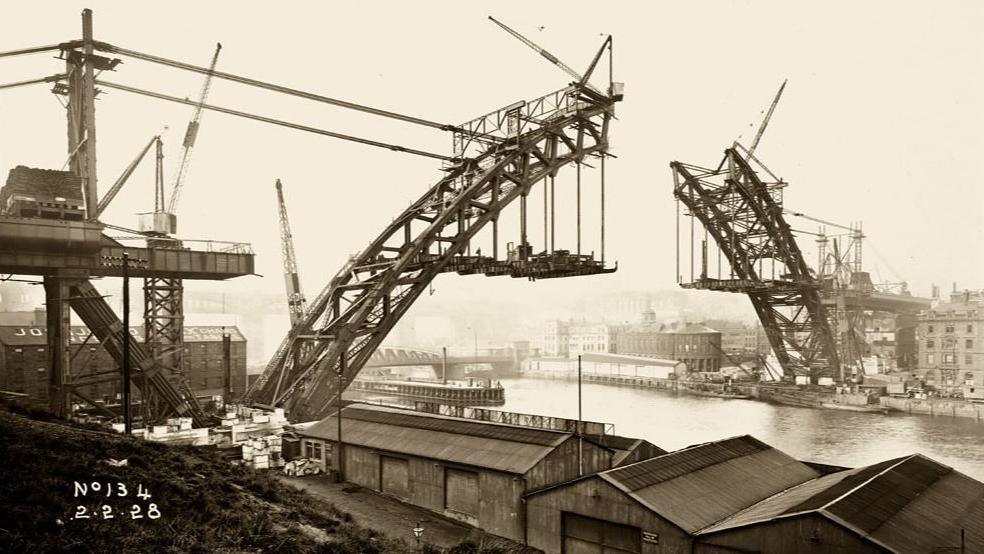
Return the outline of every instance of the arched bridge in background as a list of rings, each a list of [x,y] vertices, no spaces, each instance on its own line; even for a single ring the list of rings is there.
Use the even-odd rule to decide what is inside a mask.
[[[508,373],[518,371],[520,364],[525,358],[525,352],[509,347],[487,348],[470,351],[464,350],[449,350],[446,360],[441,352],[407,347],[379,347],[364,365],[364,369],[373,369],[424,366],[432,367],[436,377],[442,377],[442,366],[446,364],[446,378],[458,379],[467,376],[467,368],[471,366],[488,365],[496,373]]]

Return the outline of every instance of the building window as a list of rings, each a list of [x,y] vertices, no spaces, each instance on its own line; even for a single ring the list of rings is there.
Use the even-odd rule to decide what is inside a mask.
[[[966,339],[965,342],[965,347],[968,349],[972,349],[974,345],[974,341],[971,339]]]
[[[932,339],[928,339],[926,342],[926,347],[932,349],[930,348],[935,348],[935,341]]]
[[[935,354],[931,353],[927,355],[927,364],[931,366],[935,364]]]
[[[968,324],[966,327],[966,332],[968,333],[972,333],[973,331],[973,326],[972,324]]]
[[[945,327],[945,332],[948,333],[953,333],[954,331],[954,326],[950,325],[949,325]]]
[[[965,365],[969,365],[968,366],[973,364],[973,355],[971,354],[965,354],[964,361]]]
[[[943,356],[943,363],[946,364],[954,364],[955,362],[955,355],[952,353],[944,353]]]
[[[932,325],[928,325],[928,329],[927,332],[931,334],[932,333],[934,332],[934,326]]]
[[[307,457],[318,460],[322,460],[323,453],[322,448],[322,444],[318,442],[312,441],[305,441],[305,453]]]

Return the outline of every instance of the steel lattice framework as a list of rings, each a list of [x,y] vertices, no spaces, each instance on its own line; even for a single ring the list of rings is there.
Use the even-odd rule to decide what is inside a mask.
[[[600,94],[582,81],[540,98],[498,110],[457,127],[454,138],[455,161],[445,166],[446,175],[394,220],[363,252],[353,257],[311,304],[302,321],[291,330],[265,371],[249,391],[249,399],[258,404],[284,406],[294,421],[323,417],[336,399],[339,386],[345,389],[384,338],[438,273],[450,271],[545,278],[611,272],[590,256],[573,256],[565,252],[534,256],[525,236],[526,197],[534,185],[555,175],[562,167],[580,162],[586,157],[606,157],[609,124],[621,95],[619,86],[610,86],[608,94]],[[498,219],[502,210],[520,198],[523,226],[520,243],[504,260],[498,260]],[[491,221],[494,246],[492,256],[471,255],[469,241]]]
[[[739,152],[737,145],[728,149],[716,169],[708,169],[677,162],[671,162],[674,180],[674,196],[687,207],[690,216],[697,219],[727,259],[731,276],[714,278],[707,274],[706,239],[702,246],[703,257],[700,274],[695,276],[691,260],[691,282],[683,282],[683,275],[678,276],[681,286],[689,288],[745,293],[750,299],[786,377],[809,375],[813,379],[840,373],[837,346],[830,324],[829,314],[822,301],[822,283],[811,272],[783,216],[782,191],[786,184],[775,176],[751,154]],[[761,175],[767,175],[770,181],[763,181]]]

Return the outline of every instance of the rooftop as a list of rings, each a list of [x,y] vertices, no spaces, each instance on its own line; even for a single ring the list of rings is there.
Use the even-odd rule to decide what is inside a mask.
[[[487,422],[462,419],[395,408],[362,404],[353,404],[342,409],[342,434],[344,442],[370,448],[451,462],[517,474],[524,474],[556,447],[573,435],[569,433]],[[337,437],[337,420],[334,414],[300,431],[300,435],[335,441]]]
[[[745,435],[724,440],[696,445],[630,465],[600,473],[600,477],[689,533],[694,533],[789,488],[814,479],[820,475],[817,471],[751,436]]]
[[[805,514],[818,514],[893,551],[929,552],[943,547],[959,545],[960,529],[966,532],[967,552],[984,551],[984,484],[953,470],[947,466],[918,454],[914,454],[865,467],[841,471],[820,477],[783,491],[702,531],[704,535]]]

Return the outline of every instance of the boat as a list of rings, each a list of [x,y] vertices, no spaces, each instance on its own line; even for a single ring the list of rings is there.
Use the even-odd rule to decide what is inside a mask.
[[[870,404],[866,405],[861,405],[843,404],[836,402],[822,402],[820,406],[821,408],[856,412],[871,413],[878,413],[887,414],[889,410],[879,405],[874,405]]]
[[[751,395],[741,393],[724,385],[718,390],[709,387],[705,384],[684,384],[683,390],[687,393],[692,395],[728,399],[751,399]]]

